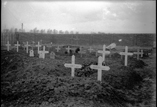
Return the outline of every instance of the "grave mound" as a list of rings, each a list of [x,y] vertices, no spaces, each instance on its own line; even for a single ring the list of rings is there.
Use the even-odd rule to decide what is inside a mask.
[[[75,97],[85,99],[89,101],[101,103],[105,103],[109,104],[113,106],[118,106],[127,107],[126,104],[134,104],[144,102],[150,103],[151,98],[153,93],[152,90],[152,80],[154,77],[154,73],[149,69],[144,68],[146,67],[141,67],[137,68],[133,67],[120,65],[117,61],[111,59],[109,65],[113,67],[111,67],[110,71],[102,71],[102,82],[96,80],[97,75],[97,71],[89,68],[91,64],[97,65],[97,61],[83,59],[77,59],[77,63],[82,64],[82,68],[76,70],[76,74],[75,77],[71,77],[71,73],[69,69],[65,69],[64,64],[68,58],[56,59],[53,60],[49,59],[39,59],[34,57],[32,58],[28,57],[28,55],[11,51],[7,52],[8,51],[1,51],[2,55],[1,62],[1,74],[3,78],[1,80],[1,96],[2,94],[1,101],[7,106],[11,106],[9,105],[16,106],[22,104],[41,104],[42,102],[53,103],[57,103],[61,101],[66,101],[67,98]],[[84,62],[85,63],[79,63]]]

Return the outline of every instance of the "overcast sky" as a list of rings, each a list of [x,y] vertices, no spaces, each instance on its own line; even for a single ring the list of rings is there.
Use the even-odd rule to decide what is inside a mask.
[[[39,30],[43,29],[47,30],[48,29],[54,29],[66,31],[64,30],[72,31],[70,30],[81,32],[79,33],[84,33],[99,32],[97,31],[108,33],[155,33],[156,19],[156,12],[155,1],[121,1],[117,2],[113,1],[112,2],[108,1],[65,1],[67,2],[61,1],[25,1],[11,1],[3,0],[2,5],[2,14],[1,19],[2,23],[1,28],[16,28],[20,29],[21,27],[21,22],[22,24],[23,22],[25,31],[28,31],[35,28],[36,26]]]

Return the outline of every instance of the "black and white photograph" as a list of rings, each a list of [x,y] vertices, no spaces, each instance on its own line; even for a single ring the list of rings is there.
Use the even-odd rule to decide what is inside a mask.
[[[1,107],[156,107],[156,0],[72,0],[1,0]]]

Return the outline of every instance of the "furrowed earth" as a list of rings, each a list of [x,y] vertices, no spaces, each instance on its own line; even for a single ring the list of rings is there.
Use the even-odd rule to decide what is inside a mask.
[[[75,77],[71,77],[71,68],[65,68],[64,65],[66,63],[71,63],[71,55],[64,54],[63,50],[56,54],[56,59],[50,59],[48,53],[45,59],[39,59],[36,52],[34,57],[30,57],[22,49],[18,53],[12,50],[8,52],[8,51],[1,50],[1,107],[155,107],[156,103],[156,97],[154,93],[156,89],[156,59],[155,61],[156,56],[152,55],[150,57],[144,58],[140,60],[136,60],[136,58],[130,57],[128,59],[128,67],[124,66],[124,59],[121,59],[120,55],[116,53],[110,57],[106,55],[105,65],[110,67],[110,71],[102,71],[102,81],[97,81],[97,70],[91,69],[90,66],[92,64],[97,65],[98,59],[95,55],[95,53],[87,54],[80,57],[80,54],[75,54],[75,64],[81,64],[83,68],[75,69]]]

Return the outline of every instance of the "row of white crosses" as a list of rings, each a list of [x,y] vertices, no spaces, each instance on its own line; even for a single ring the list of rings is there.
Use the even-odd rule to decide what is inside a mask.
[[[92,69],[94,69],[98,70],[98,75],[97,80],[100,81],[102,80],[102,70],[106,70],[107,71],[111,69],[107,66],[103,66],[102,63],[104,60],[105,62],[105,56],[106,54],[110,54],[110,52],[108,51],[106,51],[106,47],[107,46],[103,45],[103,50],[102,51],[98,51],[98,53],[101,53],[103,57],[99,56],[98,59],[98,65],[90,65],[91,70]],[[76,68],[81,68],[82,66],[83,65],[75,64],[75,57],[76,56],[72,55],[72,64],[66,64],[65,62],[64,66],[67,67],[71,68],[71,76],[74,77],[75,69]],[[127,66],[127,59],[128,55],[133,55],[133,53],[128,53],[128,48],[126,45],[125,50],[125,52],[120,52],[121,55],[125,55],[125,66]]]
[[[45,54],[50,52],[46,51],[45,50],[45,46],[43,47],[43,51],[41,51],[39,52],[41,46],[39,42],[38,41],[38,45],[35,46],[38,48],[38,53],[40,58],[45,58]],[[127,66],[127,59],[128,55],[133,55],[133,53],[128,53],[128,48],[126,45],[125,50],[125,52],[120,52],[120,55],[125,55],[125,66]],[[99,49],[98,53],[101,53],[103,58],[103,61],[105,61],[105,54],[110,54],[110,51],[106,51],[106,47],[107,46],[103,45],[103,50],[102,51],[100,50]],[[143,54],[143,50],[142,52],[139,52],[139,48],[137,52],[134,52],[134,54],[137,54],[137,59],[139,59],[139,55],[140,53],[142,57]],[[14,45],[17,47],[17,53],[19,51],[19,47],[20,45],[18,41],[17,40],[17,44]],[[28,53],[28,47],[31,45],[28,45],[28,41],[25,46],[26,48],[26,53]],[[7,51],[9,51],[9,47],[12,45],[9,44],[9,40],[6,45],[7,47]],[[69,46],[65,49],[67,49],[68,53],[70,53],[70,49],[71,49]],[[58,53],[60,49],[59,47],[59,45],[56,49]],[[93,50],[90,46],[90,49],[89,49],[91,53],[91,50]],[[33,52],[31,49],[31,53],[33,54]],[[82,50],[81,47],[80,49]],[[34,56],[34,55],[30,55],[33,56]]]
[[[94,69],[98,70],[98,73],[97,80],[100,81],[102,80],[102,70],[106,70],[107,71],[111,69],[107,66],[103,66],[102,63],[104,60],[105,62],[105,54],[108,53],[109,55],[109,52],[108,51],[104,51],[106,50],[106,46],[104,44],[103,46],[103,51],[99,51],[99,53],[102,53],[103,57],[99,56],[98,59],[98,65],[90,65],[91,70],[92,69]],[[64,66],[67,67],[71,68],[71,76],[74,77],[75,69],[76,68],[80,68],[83,66],[79,64],[75,64],[75,57],[76,56],[72,55],[72,64],[66,64],[65,62]]]
[[[143,51],[142,49],[140,53],[140,49],[138,47],[137,52],[134,52],[134,54],[137,54],[137,60],[139,60],[139,56],[140,54],[142,58],[143,56]]]
[[[10,49],[11,44],[9,44],[9,40],[6,45],[7,47],[7,51],[11,50]],[[17,40],[17,44],[14,45],[18,48],[16,48],[18,53],[19,50],[19,47],[20,45],[18,41]]]
[[[102,64],[103,60],[101,56],[99,56],[98,59],[98,65],[90,65],[91,70],[92,69],[94,69],[98,70],[98,75],[97,80],[100,81],[102,80],[102,70],[106,70],[107,71],[111,69],[107,66],[103,66]],[[64,64],[65,67],[67,67],[71,68],[71,76],[74,77],[75,72],[75,68],[80,68],[83,66],[79,64],[75,64],[75,57],[76,56],[72,55],[72,63],[71,64],[67,63]]]
[[[127,62],[128,56],[134,55],[132,54],[137,54],[137,60],[139,60],[139,56],[140,54],[142,58],[143,56],[143,51],[142,49],[140,53],[138,48],[137,51],[138,52],[130,53],[128,52],[128,48],[129,47],[125,46],[125,52],[120,52],[120,55],[125,55],[125,64],[123,65],[127,66],[127,64],[128,60]]]
[[[38,45],[35,46],[39,49],[38,50],[39,58],[43,58],[44,59],[45,58],[45,54],[50,52],[46,51],[45,50],[45,46],[43,46],[43,51],[40,51],[40,48],[41,46],[38,41]],[[18,41],[17,40],[17,44],[15,44],[17,51],[18,52],[19,51],[19,47],[20,45]],[[28,53],[28,49],[30,45],[29,46],[28,42],[24,45],[26,48],[26,53]],[[8,43],[10,42],[8,41],[6,45],[7,47],[7,51],[9,51],[9,47],[12,45]],[[32,50],[30,50],[30,56],[34,56],[34,51]]]

